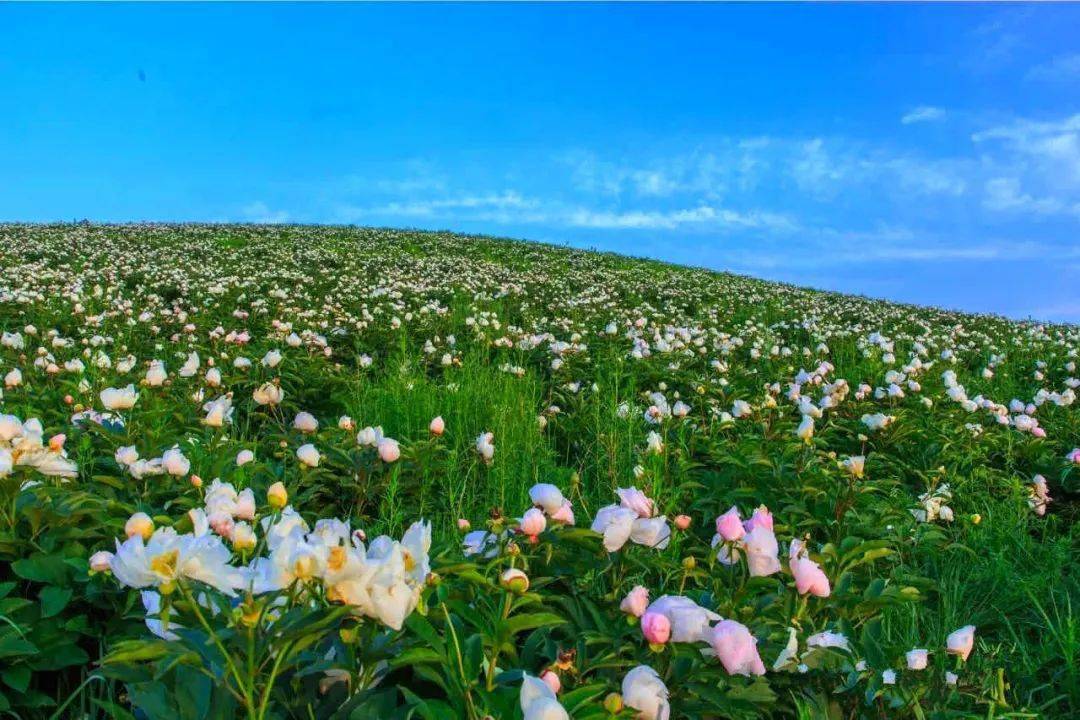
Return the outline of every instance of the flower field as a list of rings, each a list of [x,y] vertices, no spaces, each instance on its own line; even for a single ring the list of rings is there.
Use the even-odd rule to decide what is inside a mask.
[[[1080,329],[903,306],[611,255],[453,234],[331,227],[76,224],[45,226],[0,225],[0,622],[0,714],[21,718],[277,718],[535,720],[622,718],[1063,718],[1080,716],[1080,583],[1076,571],[1080,477]]]

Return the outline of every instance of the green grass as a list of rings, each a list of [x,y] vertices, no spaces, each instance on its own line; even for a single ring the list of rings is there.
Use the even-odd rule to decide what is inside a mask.
[[[1080,342],[1076,327],[1049,327],[885,303],[613,256],[439,233],[332,228],[3,226],[0,328],[13,332],[30,323],[79,340],[106,333],[114,360],[123,346],[141,361],[163,357],[175,373],[178,349],[197,348],[205,360],[218,355],[239,409],[226,441],[191,452],[204,478],[236,472],[229,464],[238,447],[256,447],[260,463],[236,481],[261,488],[280,477],[319,504],[318,512],[345,515],[374,534],[399,534],[418,516],[431,519],[439,546],[457,545],[459,517],[480,528],[494,510],[514,518],[529,506],[528,489],[536,482],[556,482],[572,501],[581,526],[634,479],[634,466],[647,462],[649,492],[667,515],[691,514],[695,535],[673,549],[706,558],[711,520],[732,504],[770,506],[788,537],[809,533],[817,547],[857,538],[885,540],[896,553],[871,565],[876,576],[920,588],[920,600],[881,609],[882,643],[897,650],[928,646],[966,623],[979,627],[973,675],[983,687],[966,689],[968,714],[949,715],[943,700],[927,697],[903,713],[939,717],[1080,717],[1078,471],[1063,458],[1080,440],[1078,406],[1043,405],[1037,415],[1047,440],[995,424],[985,411],[966,413],[945,396],[940,372],[952,367],[971,396],[1030,401],[1040,388],[1061,391]],[[904,400],[849,399],[819,422],[812,445],[801,444],[792,434],[800,416],[782,395],[797,372],[826,359],[836,365],[831,377],[876,386],[908,360],[916,340],[929,346],[928,360],[951,348],[960,358],[953,366],[939,360]],[[87,362],[85,394],[69,376],[36,374],[26,386],[5,391],[0,412],[42,418],[47,433],[72,432],[63,394],[93,406],[98,389],[128,382]],[[203,437],[187,384],[177,382],[159,394],[145,389],[127,437],[148,456],[188,437]],[[251,390],[275,374],[287,390],[284,416],[306,409],[322,422],[314,442],[329,454],[317,473],[301,474],[290,454],[300,440],[252,407]],[[153,490],[101,490],[100,526],[48,541],[52,550],[81,560],[108,542],[135,506],[169,514]],[[689,420],[670,426],[665,456],[644,459],[643,394],[665,386],[693,406]],[[335,429],[340,414],[402,441],[403,459],[389,470],[371,469],[354,461],[352,434]],[[705,350],[632,359],[626,331],[642,316],[650,332],[683,327],[700,331]],[[191,341],[169,342],[182,323],[159,316],[160,334],[118,315],[88,326],[86,315],[111,312],[118,297],[155,310],[175,303],[191,307],[197,330]],[[279,374],[257,367],[265,350],[284,347],[268,322],[279,317],[326,335],[335,352],[329,360],[312,348],[289,349]],[[89,433],[76,437],[81,484],[117,472],[108,459],[118,442]],[[942,479],[952,486],[954,522],[917,525],[910,515],[919,494]],[[76,692],[86,714],[99,683],[83,688],[84,664],[31,683],[55,703]],[[496,346],[497,337],[521,339],[542,331],[568,343],[576,332],[588,347],[553,371],[546,341],[534,349]],[[27,524],[17,520],[0,539],[5,579],[30,598],[39,588],[12,573],[9,564],[29,553]],[[826,717],[826,696],[792,694],[774,714],[790,717]],[[1046,517],[1036,517],[1027,505],[1028,483],[1036,472],[1048,477],[1054,501]],[[835,459],[865,453],[868,471],[852,496]],[[252,345],[236,349],[206,338],[218,324],[251,329]],[[112,623],[100,597],[81,589],[77,618]],[[736,398],[756,405],[755,417],[723,426],[711,410],[729,410]],[[864,340],[875,330],[895,339],[896,363],[889,366]],[[862,439],[861,414],[881,411],[898,417],[891,427]],[[0,371],[20,366],[31,379],[34,341],[26,354],[0,349]],[[480,432],[495,433],[496,460],[486,467],[473,449]],[[96,659],[109,638],[89,630],[72,641]],[[639,574],[672,591],[679,575],[644,569]],[[775,411],[760,408],[768,383],[782,383]],[[427,425],[440,414],[449,431],[438,443],[428,438]],[[288,290],[289,300],[269,300],[265,315],[251,303],[276,289]],[[81,315],[62,293],[79,277]],[[992,354],[1006,354],[991,380],[980,375]],[[228,364],[241,353],[257,365],[245,375]],[[500,322],[499,331],[466,322],[486,315]],[[791,357],[769,357],[772,345],[792,348]],[[235,307],[254,311],[247,321],[231,317]],[[525,368],[521,378],[501,370],[504,363]],[[1033,378],[1039,360],[1048,363],[1044,381]],[[542,432],[537,418],[558,405]],[[617,335],[600,333],[609,320],[618,322]],[[371,293],[393,285],[400,298]],[[452,352],[458,362],[442,367],[442,352]],[[362,353],[374,358],[370,369],[357,366]],[[435,354],[424,354],[423,343],[437,338]],[[104,298],[92,295],[97,284],[110,286]],[[624,401],[633,406],[629,419],[618,415]],[[715,358],[729,365],[725,373],[711,368]],[[864,717],[886,717],[871,704]],[[52,349],[60,362],[76,353]],[[420,312],[434,302],[446,312]],[[223,293],[207,290],[222,277]],[[984,427],[975,438],[965,423]]]

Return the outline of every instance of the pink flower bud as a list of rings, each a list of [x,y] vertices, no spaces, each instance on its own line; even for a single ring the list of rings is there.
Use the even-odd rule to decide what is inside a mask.
[[[521,533],[530,537],[536,537],[546,529],[546,519],[542,511],[537,508],[532,508],[525,513],[521,519],[519,526]]]
[[[716,523],[716,529],[718,533],[724,541],[731,542],[741,539],[747,531],[744,528],[737,508],[733,506],[726,512],[717,518]]]
[[[639,618],[643,616],[648,606],[649,600],[648,590],[644,587],[639,585],[634,587],[621,602],[620,607],[620,611]]]
[[[650,612],[643,615],[641,621],[641,626],[642,632],[646,640],[651,644],[664,644],[669,640],[671,633],[671,624],[669,619],[664,614]]]
[[[561,682],[557,674],[549,669],[540,674],[540,678],[552,691],[554,693],[559,693],[561,689]]]
[[[400,448],[397,441],[389,438],[385,438],[378,443],[377,449],[379,457],[383,462],[392,463],[399,459],[400,455]]]

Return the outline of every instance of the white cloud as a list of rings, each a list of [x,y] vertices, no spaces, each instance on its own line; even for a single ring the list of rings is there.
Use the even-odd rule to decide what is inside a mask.
[[[995,175],[986,180],[984,206],[992,210],[1034,213],[1038,215],[1080,215],[1080,113],[1058,120],[1037,120],[1021,119],[976,133],[972,137],[973,141],[997,152],[991,165]]]
[[[255,201],[241,208],[241,213],[245,221],[262,224],[279,224],[287,222],[289,218],[289,213],[285,211],[272,211],[266,203],[262,201]]]
[[[750,212],[746,213],[704,205],[693,208],[668,211],[648,211],[640,210],[618,211],[600,211],[582,208],[575,209],[564,216],[565,223],[573,227],[605,229],[673,229],[687,225],[705,225],[750,228],[768,228],[776,230],[795,230],[798,224],[786,217],[775,213]]]
[[[1056,57],[1048,62],[1032,67],[1026,75],[1027,79],[1039,81],[1058,82],[1080,79],[1080,53]]]
[[[1035,197],[1022,190],[1020,180],[1014,177],[999,177],[986,181],[983,206],[994,211],[1032,213],[1038,215],[1072,214],[1080,217],[1080,203],[1070,203],[1057,197]]]
[[[486,210],[531,209],[538,206],[539,201],[525,197],[515,191],[502,191],[504,192],[480,195],[466,195],[455,197],[402,202],[398,201],[390,202],[383,205],[366,208],[351,206],[342,209],[344,213],[354,219],[377,216],[405,216],[422,217],[445,216],[456,210]]]
[[[942,108],[933,106],[925,106],[918,106],[902,116],[900,122],[905,125],[924,122],[928,122],[940,120],[944,118],[946,113]]]

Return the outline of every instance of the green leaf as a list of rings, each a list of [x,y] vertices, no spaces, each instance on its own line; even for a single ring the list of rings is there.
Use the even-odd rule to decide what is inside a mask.
[[[32,643],[13,633],[9,633],[0,639],[0,658],[4,658],[22,656],[31,656],[38,653],[38,648]]]
[[[43,618],[51,617],[59,613],[66,607],[72,596],[73,592],[71,588],[63,588],[50,585],[43,588],[39,594],[39,598],[41,605],[41,614]]]
[[[541,627],[548,627],[563,624],[567,621],[560,616],[549,612],[541,612],[518,615],[510,618],[505,622],[504,626],[512,636],[520,632]]]
[[[26,665],[17,665],[5,669],[0,675],[7,685],[20,693],[24,693],[28,688],[31,677],[31,671]]]
[[[68,566],[61,557],[39,553],[12,563],[12,570],[21,578],[28,580],[60,586],[65,585],[68,577]]]

